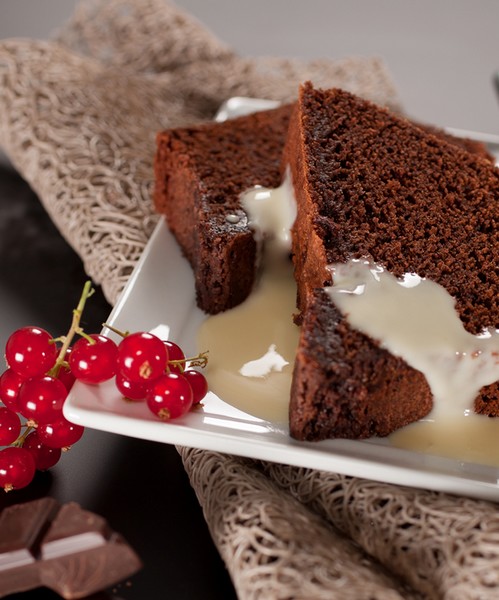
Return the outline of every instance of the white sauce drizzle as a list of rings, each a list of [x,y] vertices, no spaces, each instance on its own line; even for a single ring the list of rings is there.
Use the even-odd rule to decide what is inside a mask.
[[[271,344],[266,352],[262,357],[248,361],[239,370],[240,374],[246,377],[252,377],[263,378],[273,372],[282,372],[284,367],[290,364],[284,357],[276,351],[276,344]]]
[[[400,281],[381,267],[364,260],[352,260],[345,264],[331,266],[334,284],[326,291],[353,327],[376,340],[393,355],[402,357],[406,363],[424,374],[432,390],[434,405],[432,416],[445,416],[466,415],[473,411],[473,402],[482,387],[499,380],[499,332],[490,328],[479,335],[472,335],[465,330],[455,308],[455,301],[442,286],[413,274],[408,274]]]
[[[499,331],[489,328],[479,335],[472,335],[465,330],[455,309],[455,302],[445,289],[434,282],[409,273],[400,281],[379,266],[370,264],[366,261],[353,261],[346,264],[332,267],[334,284],[329,290],[330,296],[347,318],[350,324],[378,341],[393,354],[400,356],[409,364],[424,374],[432,390],[434,406],[428,417],[395,432],[388,438],[394,446],[491,466],[499,466],[499,418],[490,418],[473,413],[473,403],[482,386],[490,384],[499,379]]]
[[[289,169],[287,169],[282,185],[274,189],[265,188],[257,186],[241,195],[241,205],[249,216],[248,225],[254,230],[257,241],[268,240],[267,244],[272,247],[270,251],[280,253],[288,253],[291,248],[291,228],[295,220],[297,209]]]
[[[476,337],[465,331],[457,315],[452,297],[440,286],[415,274],[408,274],[400,281],[380,267],[361,261],[332,266],[334,285],[327,291],[351,324],[379,342],[390,351],[424,373],[434,394],[434,407],[428,418],[396,431],[388,440],[395,446],[499,467],[499,418],[490,419],[473,413],[473,401],[481,387],[499,379],[499,332],[490,328]],[[290,178],[286,177],[284,184],[275,190],[256,188],[245,194],[241,201],[259,241],[266,240],[262,274],[254,291],[244,303],[233,309],[206,319],[199,332],[199,347],[211,349],[207,374],[211,389],[226,401],[251,414],[277,423],[286,423],[287,419],[292,370],[299,332],[290,318],[295,309],[296,288],[290,261],[284,258],[290,243],[289,231],[297,212]]]

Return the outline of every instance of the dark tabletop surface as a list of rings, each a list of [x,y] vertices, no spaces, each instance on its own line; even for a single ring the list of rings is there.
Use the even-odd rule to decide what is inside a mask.
[[[121,584],[92,598],[96,600],[213,599],[230,599],[236,597],[229,575],[213,543],[198,503],[176,449],[172,446],[87,429],[82,439],[48,472],[38,473],[33,483],[23,490],[0,494],[0,507],[45,496],[51,496],[62,503],[73,501],[107,519],[113,529],[122,534],[144,562],[142,570]],[[56,336],[67,332],[72,312],[87,278],[79,258],[57,231],[35,194],[16,172],[0,165],[0,341],[2,353],[8,336],[17,326],[34,325],[42,326]],[[83,322],[86,332],[99,331],[111,308],[97,287],[97,293],[87,302]],[[58,595],[46,589],[9,596],[9,600],[58,599]]]

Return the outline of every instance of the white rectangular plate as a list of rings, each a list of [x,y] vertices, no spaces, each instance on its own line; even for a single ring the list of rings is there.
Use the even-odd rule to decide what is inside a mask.
[[[352,441],[348,440],[332,440],[316,443],[299,442],[290,438],[287,430],[280,425],[251,416],[231,406],[211,392],[206,397],[203,408],[170,423],[162,422],[150,414],[145,404],[125,402],[111,381],[96,387],[76,383],[65,405],[64,412],[69,420],[91,428],[159,442],[193,447],[333,472],[407,486],[424,488],[491,500],[499,500],[499,469],[395,448],[383,440]],[[169,329],[169,337],[190,353],[195,351],[196,332],[205,315],[196,307],[192,271],[162,219],[155,230],[120,299],[107,321],[119,329],[133,331],[150,330],[162,325]],[[460,130],[459,134],[485,140],[493,152],[499,153],[499,139]],[[238,99],[236,109],[245,110],[245,99]]]

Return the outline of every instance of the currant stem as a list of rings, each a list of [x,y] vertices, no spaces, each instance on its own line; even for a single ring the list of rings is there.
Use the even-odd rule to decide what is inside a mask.
[[[10,445],[17,447],[22,447],[27,437],[35,428],[34,426],[27,423],[25,431]]]
[[[123,338],[127,337],[130,333],[127,329],[127,331],[123,331],[116,328],[106,323],[103,323],[102,325],[118,335]]]
[[[83,330],[82,328],[78,327],[77,327],[75,331],[75,333],[87,340],[89,343],[90,344],[92,345],[96,343],[95,339],[94,339]]]
[[[60,338],[63,342],[54,366],[49,372],[49,375],[53,376],[57,376],[61,368],[65,363],[65,359],[67,351],[75,335],[79,335],[84,337],[93,343],[94,341],[86,335],[80,326],[80,322],[87,299],[92,296],[95,291],[92,287],[92,282],[88,280],[85,284],[77,306],[73,311],[73,315],[71,325],[67,335]]]
[[[208,350],[201,353],[194,357],[189,357],[179,360],[169,360],[167,365],[172,365],[185,369],[186,364],[189,363],[190,366],[194,367],[205,368],[208,362]]]

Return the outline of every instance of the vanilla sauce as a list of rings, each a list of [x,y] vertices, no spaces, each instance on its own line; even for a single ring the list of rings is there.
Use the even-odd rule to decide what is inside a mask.
[[[453,298],[440,285],[411,273],[399,280],[381,267],[365,261],[351,261],[345,264],[331,266],[334,284],[326,290],[351,325],[376,340],[392,354],[399,356],[426,376],[434,397],[434,406],[427,418],[397,431],[387,438],[393,446],[499,467],[499,421],[473,413],[473,401],[481,387],[499,379],[499,332],[490,328],[477,337],[465,331],[455,309]],[[241,203],[260,243],[265,238],[261,275],[253,292],[245,302],[231,310],[207,318],[201,327],[198,337],[199,347],[211,349],[207,374],[211,389],[227,402],[252,415],[278,423],[287,423],[291,378],[299,331],[291,320],[295,309],[296,289],[289,257],[290,231],[296,212],[290,179],[286,177],[282,186],[274,190],[256,188],[243,195]]]
[[[255,289],[247,300],[233,309],[207,318],[203,323],[198,334],[198,348],[209,348],[209,360],[205,371],[211,390],[228,403],[254,416],[282,424],[287,424],[292,371],[298,342],[299,328],[292,322],[292,316],[295,311],[296,286],[293,278],[291,260],[281,259],[272,263],[269,269],[265,268]]]
[[[249,216],[249,225],[253,228],[262,253],[260,275],[253,291],[246,301],[232,309],[207,318],[201,326],[198,335],[198,347],[211,349],[206,374],[212,391],[232,405],[252,415],[281,424],[287,424],[292,371],[298,342],[299,328],[292,322],[292,316],[296,309],[296,286],[289,254],[291,241],[290,230],[296,216],[296,208],[289,177],[285,177],[282,186],[273,190],[257,187],[242,195],[241,204]]]

